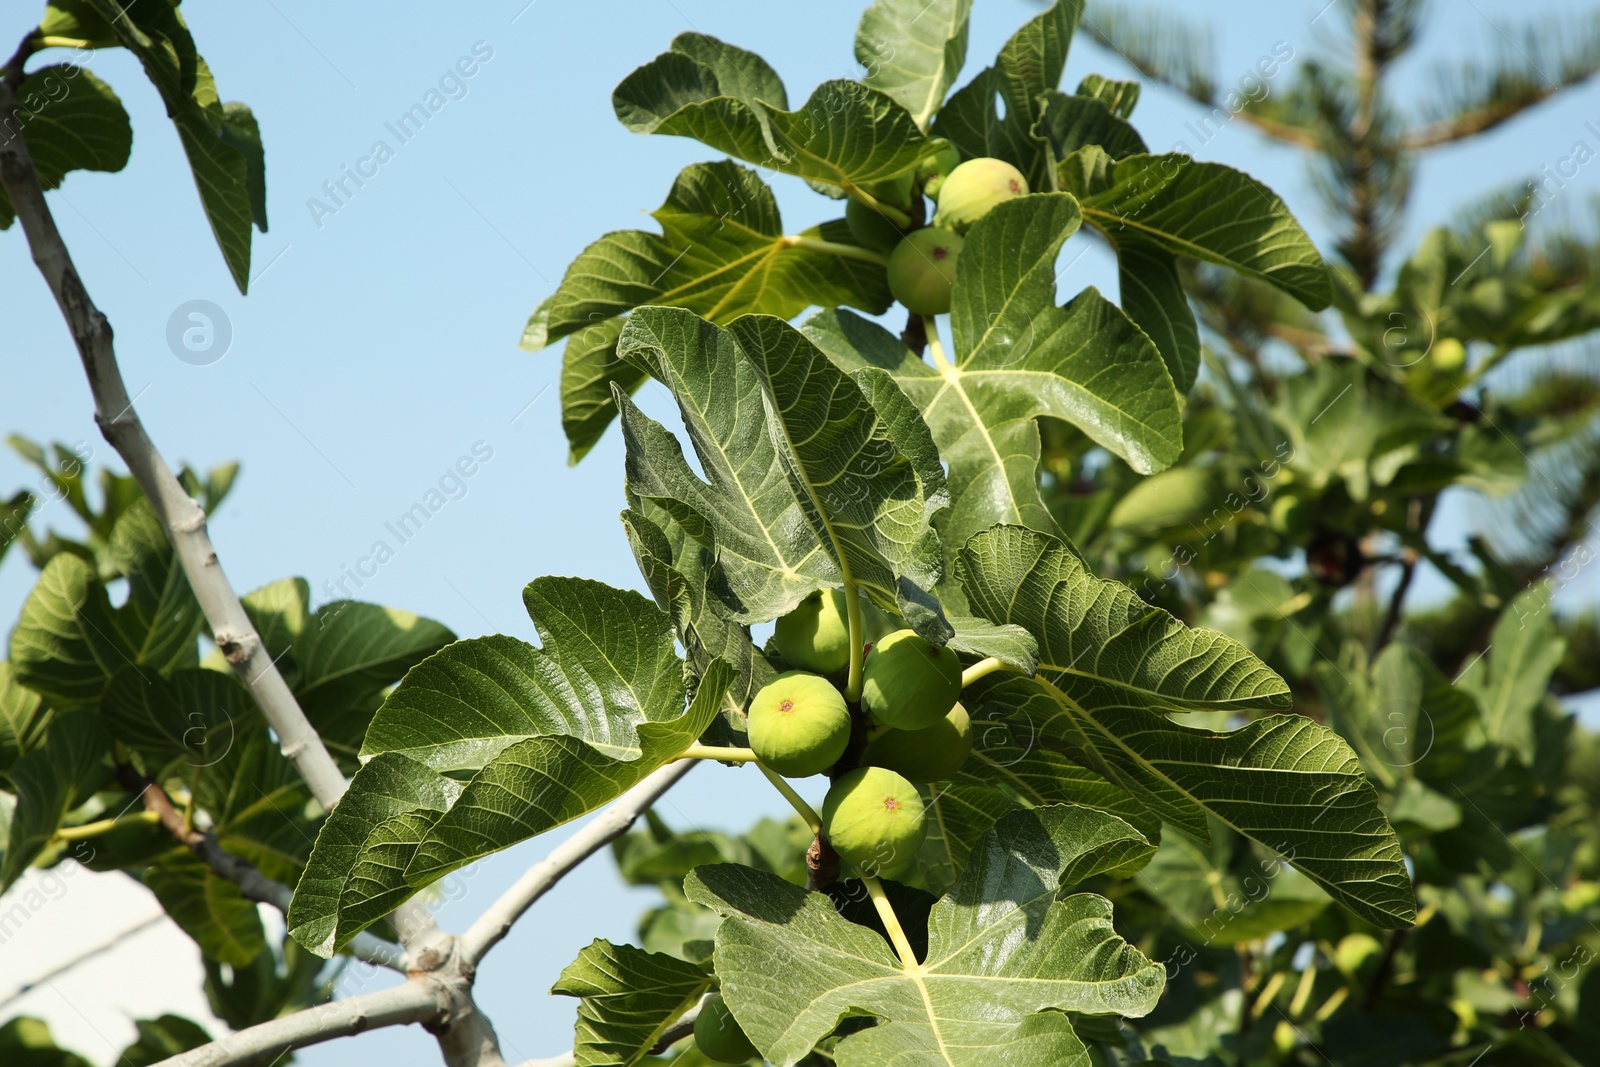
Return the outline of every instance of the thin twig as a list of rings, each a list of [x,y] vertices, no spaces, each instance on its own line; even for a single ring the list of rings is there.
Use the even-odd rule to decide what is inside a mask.
[[[226,850],[212,833],[193,826],[177,811],[161,785],[139,775],[125,764],[117,768],[119,778],[126,787],[140,796],[146,810],[178,841],[218,876],[234,884],[247,899],[270,905],[286,915],[292,898],[292,888],[265,876],[250,862]],[[361,932],[346,948],[356,958],[403,973],[407,971],[406,952],[402,947],[368,932]]]
[[[249,1064],[268,1064],[292,1050],[382,1027],[430,1022],[443,1016],[451,1006],[448,991],[439,983],[424,975],[392,988],[320,1005],[232,1033],[214,1042],[162,1061],[157,1067],[230,1067]]]
[[[635,820],[668,790],[698,764],[693,760],[679,760],[659,768],[633,786],[580,830],[531,867],[492,905],[486,910],[458,940],[460,954],[467,966],[474,967],[507,933],[520,916],[566,874],[608,843],[625,833]]]
[[[155,913],[78,953],[35,978],[25,981],[0,999],[0,1009],[30,992],[39,986],[116,947],[129,938],[156,924],[164,922],[167,918],[165,912],[159,909]]]

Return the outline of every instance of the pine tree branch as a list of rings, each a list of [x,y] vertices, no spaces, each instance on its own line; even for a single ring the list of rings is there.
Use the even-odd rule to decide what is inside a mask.
[[[1408,130],[1403,137],[1405,147],[1414,150],[1423,150],[1455,143],[1494,128],[1514,118],[1518,115],[1557,94],[1561,90],[1553,86],[1536,87],[1526,97],[1497,102],[1438,121]]]
[[[285,757],[295,766],[322,807],[332,810],[348,786],[343,774],[301,709],[224,574],[207,531],[205,511],[185,491],[151,440],[136,412],[117,363],[110,323],[88,294],[50,210],[18,116],[16,92],[24,78],[24,64],[33,42],[26,37],[0,79],[0,122],[13,133],[0,147],[0,178],[27,239],[34,260],[57,303],[76,344],[90,387],[101,432],[122,458],[155,511],[205,617],[217,647],[256,700]],[[437,939],[437,928],[425,907],[410,902],[397,911],[397,920],[408,947]]]
[[[469,966],[474,966],[506,936],[518,918],[564,876],[601,848],[627,831],[638,817],[698,764],[692,760],[680,760],[661,767],[641,780],[593,818],[589,823],[531,867],[492,905],[485,911],[459,939],[461,955]]]

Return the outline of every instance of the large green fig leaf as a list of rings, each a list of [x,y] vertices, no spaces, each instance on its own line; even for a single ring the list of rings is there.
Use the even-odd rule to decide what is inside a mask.
[[[879,314],[891,303],[880,255],[860,248],[841,219],[794,236],[785,235],[774,193],[753,170],[726,161],[691,165],[679,174],[665,202],[653,214],[664,231],[659,235],[640,230],[616,231],[594,242],[571,264],[557,291],[538,306],[524,332],[520,346],[532,352],[567,336],[561,385],[564,423],[574,462],[591,449],[616,413],[610,390],[613,381],[632,393],[644,381],[641,369],[618,361],[615,348],[620,316],[643,304],[680,306],[721,324],[748,312],[791,318],[809,306],[851,305]]]
[[[659,1040],[664,1030],[696,1003],[712,986],[713,976],[708,966],[597,938],[563,971],[550,992],[580,998],[573,1050],[576,1067],[626,1067],[642,1060]]]
[[[704,35],[685,33],[674,40],[671,49],[628,75],[612,94],[617,118],[632,132],[688,136],[737,158],[846,192],[912,172],[925,153],[925,137],[907,110],[890,95],[852,80],[833,80],[822,83],[799,110],[788,112],[778,77],[760,57]]]
[[[923,788],[928,817],[928,833],[918,862],[929,885],[938,890],[949,888],[961,874],[973,845],[1000,817],[1015,810],[1061,803],[1081,804],[1114,814],[1152,841],[1160,840],[1161,824],[1133,795],[1071,759],[1060,744],[1026,717],[1007,705],[981,698],[975,688],[964,698],[971,725],[972,751],[964,767],[950,780]]]
[[[127,664],[114,674],[101,701],[100,712],[105,727],[114,739],[160,760],[179,759],[194,767],[211,766],[232,748],[238,737],[247,733],[259,719],[252,696],[231,674],[200,668],[182,668],[165,677]]]
[[[1483,730],[1490,741],[1505,745],[1521,757],[1525,766],[1533,767],[1536,742],[1533,712],[1544,699],[1552,674],[1561,663],[1567,649],[1550,611],[1556,587],[1548,578],[1520,593],[1502,612],[1491,635],[1488,651],[1469,665],[1458,681],[1461,688],[1477,697],[1483,711]]]
[[[1209,844],[1196,841],[1182,833],[1167,833],[1152,860],[1139,872],[1138,879],[1197,943],[1224,947],[1251,941],[1306,923],[1327,908],[1329,897],[1309,879],[1277,858],[1258,853],[1224,827],[1213,825]]]
[[[59,828],[65,814],[86,801],[106,779],[100,768],[110,742],[94,713],[80,710],[54,716],[46,729],[43,744],[15,762],[7,773],[18,802],[12,813],[4,853],[0,860],[0,893],[11,886],[44,849]]]
[[[131,150],[132,132],[128,116],[113,90],[91,72],[71,63],[43,67],[29,73],[16,90],[18,109],[15,121],[21,128],[43,189],[57,188],[71,170],[120,171],[126,164]],[[5,191],[0,188],[0,229],[10,228],[16,214]],[[9,523],[0,534],[0,556],[4,550],[11,528]]]
[[[868,70],[862,82],[889,95],[904,107],[919,127],[926,128],[965,61],[972,0],[876,0],[863,15],[855,37],[855,57]]]
[[[1033,131],[1043,112],[1042,94],[1059,87],[1070,46],[1083,10],[1083,0],[1056,0],[1049,9],[1031,19],[1006,42],[993,64],[952,95],[938,115],[933,132],[950,140],[965,158],[989,156],[1006,160],[1023,172],[1032,191],[1051,190],[1048,155]]]
[[[0,661],[0,774],[4,774],[16,760],[38,746],[42,741],[51,713],[49,708],[34,691],[21,684],[15,679],[10,662]]]
[[[444,624],[401,610],[353,600],[333,600],[311,613],[308,586],[303,578],[283,579],[245,595],[242,602],[306,714],[332,752],[348,758],[357,754],[369,723],[386,690],[414,666],[456,639]]]
[[[117,0],[86,0],[89,7],[107,23],[118,42],[136,56],[163,99],[188,159],[206,215],[238,289],[243,293],[248,288],[252,224],[263,233],[267,230],[264,156],[257,122],[245,104],[221,102],[209,67],[198,51],[176,4],[148,3],[124,5]]]
[[[1354,753],[1337,734],[1307,718],[1282,714],[1259,718],[1234,731],[1220,732],[1177,725],[1165,713],[1189,711],[1252,711],[1286,707],[1291,699],[1284,681],[1241,645],[1217,632],[1188,628],[1116,582],[1095,578],[1062,541],[1023,528],[998,526],[972,539],[957,555],[957,573],[974,610],[993,620],[1021,624],[1040,641],[1039,673],[1034,679],[995,674],[976,682],[973,697],[1010,707],[1038,730],[1042,739],[1132,794],[1154,814],[1202,841],[1208,839],[1207,815],[1282,855],[1360,918],[1386,928],[1407,925],[1415,919],[1415,900],[1397,840]]]
[[[734,619],[716,597],[712,582],[715,561],[710,551],[687,534],[665,510],[646,500],[636,498],[622,515],[623,526],[640,569],[659,607],[672,617],[677,635],[696,674],[705,672],[714,660],[721,659],[735,668],[736,678],[725,699],[724,716],[735,729],[743,731],[743,710],[750,697],[777,674],[763,652],[754,645],[748,627]]]
[[[930,367],[886,331],[845,312],[823,311],[806,322],[806,334],[844,368],[875,366],[887,370],[922,411],[949,469],[950,510],[940,529],[947,544],[956,545],[998,520],[1052,532],[1058,529],[1038,494],[1039,433],[1035,420],[1044,415],[1071,422],[1143,473],[1169,466],[1181,452],[1180,399],[1159,353],[1135,324],[1091,286],[1063,307],[1055,305],[1055,261],[1064,242],[1079,228],[1079,210],[1070,196],[1043,193],[999,204],[972,228],[959,260],[951,315],[954,349],[947,368]]]
[[[1111,927],[1111,904],[1102,897],[1062,889],[1098,871],[1122,869],[1151,848],[1134,829],[1102,811],[1064,805],[1008,814],[976,846],[961,881],[931,909],[926,958],[913,968],[902,965],[880,934],[844,919],[829,898],[746,867],[724,864],[696,868],[685,884],[689,897],[725,916],[716,936],[715,961],[724,999],[743,1028],[770,1063],[789,1067],[848,1016],[866,1013],[879,1017],[878,1025],[845,1038],[833,1050],[840,1067],[875,1067],[887,1063],[970,1065],[1089,1064],[1088,1055],[1062,1011],[1141,1017],[1153,1008],[1164,986],[1165,969],[1122,940]]]
[[[1218,264],[1281,289],[1315,311],[1327,306],[1333,298],[1325,264],[1311,241],[1278,196],[1250,176],[1222,164],[1197,161],[1183,154],[1117,156],[1116,149],[1090,146],[1065,158],[1057,169],[1058,187],[1078,197],[1086,221],[1104,235],[1118,252],[1120,285],[1124,308],[1159,347],[1180,390],[1186,394],[1198,370],[1200,357],[1197,329],[1177,275],[1178,255]]]
[[[25,1067],[91,1067],[90,1061],[56,1044],[47,1023],[36,1017],[17,1015],[0,1025],[0,1053],[4,1054],[7,1063]]]
[[[176,924],[195,941],[206,958],[237,967],[248,966],[267,945],[257,903],[243,896],[236,884],[215,874],[207,865],[183,848],[161,857],[141,872],[141,878]]]
[[[93,706],[116,671],[128,664],[149,676],[196,663],[201,614],[183,572],[149,504],[142,498],[119,517],[110,539],[109,556],[119,572],[127,577],[128,591],[125,603],[115,608],[93,565],[74,553],[58,553],[43,569],[11,637],[11,662],[15,678],[59,707]]]
[[[677,308],[644,308],[632,315],[619,346],[624,357],[644,365],[674,393],[707,480],[694,474],[674,437],[619,395],[627,443],[629,496],[652,501],[715,554],[729,607],[742,621],[757,622],[783,615],[818,586],[852,579],[881,606],[898,612],[914,627],[946,637],[950,634],[937,605],[925,591],[939,578],[940,550],[928,520],[945,492],[931,436],[903,397],[874,408],[859,383],[842,372],[802,334],[773,316],[746,316],[725,330]],[[868,390],[890,384],[872,379]]]
[[[686,712],[684,666],[674,653],[671,620],[640,595],[580,579],[540,578],[525,589],[524,601],[545,643],[539,649],[503,635],[456,642],[411,670],[374,717],[362,751],[367,760],[320,831],[288,918],[292,935],[312,951],[326,956],[416,891],[473,860],[577,817],[611,800],[692,743],[715,718],[734,673],[722,660],[709,665]]]

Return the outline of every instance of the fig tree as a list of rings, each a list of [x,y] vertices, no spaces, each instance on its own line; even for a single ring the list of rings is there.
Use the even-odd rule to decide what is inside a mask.
[[[895,772],[881,767],[860,767],[836,779],[826,795],[821,813],[823,828],[835,852],[868,876],[907,866],[921,846],[925,831],[923,800],[911,782]]]
[[[889,257],[887,275],[891,293],[911,312],[922,315],[939,314],[949,311],[957,261],[964,239],[950,230],[935,226],[914,231],[899,242]]]
[[[743,1064],[756,1057],[758,1052],[730,1012],[720,993],[713,993],[704,1003],[694,1025],[695,1044],[701,1053],[718,1063]]]
[[[946,716],[927,728],[916,730],[888,729],[868,744],[862,756],[862,763],[892,770],[914,783],[923,784],[952,778],[965,762],[972,748],[970,717],[962,705],[957,703]]]
[[[933,726],[951,711],[960,695],[962,667],[953,650],[933,645],[912,630],[902,629],[890,634],[873,645],[863,664],[862,705],[876,722],[899,730],[916,731]]]
[[[796,608],[776,621],[774,639],[778,651],[792,667],[820,674],[833,674],[847,668],[850,658],[850,646],[847,610],[843,592],[836,589],[821,589],[809,594]]]
[[[747,729],[751,747],[761,761],[784,777],[807,777],[821,772],[841,758],[850,739],[851,725],[848,709],[840,692],[824,677],[793,670],[780,675],[756,694],[749,707]]]
[[[1028,193],[1027,178],[1013,166],[1001,160],[985,157],[966,161],[953,169],[938,190],[938,209],[933,220],[935,225],[963,233],[997,204]]]

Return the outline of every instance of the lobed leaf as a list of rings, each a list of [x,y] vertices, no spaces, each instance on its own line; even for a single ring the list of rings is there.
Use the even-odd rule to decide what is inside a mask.
[[[1140,1016],[1152,1010],[1164,984],[1165,970],[1118,937],[1111,927],[1109,901],[1091,894],[1066,894],[1060,887],[1097,869],[1119,868],[1148,845],[1132,828],[1103,811],[1062,805],[1009,814],[983,835],[956,887],[935,903],[928,919],[928,955],[915,969],[901,965],[882,936],[840,916],[829,898],[748,868],[725,864],[697,868],[685,883],[688,897],[723,914],[714,955],[725,1001],[747,1034],[772,1064],[793,1065],[846,1017],[866,1013],[879,1017],[878,1025],[840,1040],[833,1053],[843,1067],[902,1061],[950,1065],[1060,1063],[1087,1064],[1087,1055],[1062,1011]]]
[[[1225,733],[1171,723],[1165,713],[1202,710],[1235,712],[1287,706],[1290,694],[1282,680],[1237,642],[1212,631],[1188,629],[1165,612],[1145,604],[1120,584],[1091,576],[1078,556],[1054,538],[1021,528],[999,526],[974,538],[958,553],[957,572],[974,609],[991,619],[1023,625],[1040,641],[1040,664],[1037,678],[993,674],[977,683],[976,696],[1013,707],[1038,728],[1040,737],[1134,796],[1154,815],[1205,841],[1207,815],[1277,852],[1361,918],[1387,929],[1415,921],[1415,901],[1399,845],[1354,752],[1334,732],[1304,717],[1267,716]]]
[[[642,1060],[659,1041],[664,1031],[711,989],[714,979],[707,965],[687,962],[674,957],[597,939],[579,953],[578,957],[563,970],[550,993],[580,998],[573,1053],[577,1067],[627,1067]]]

